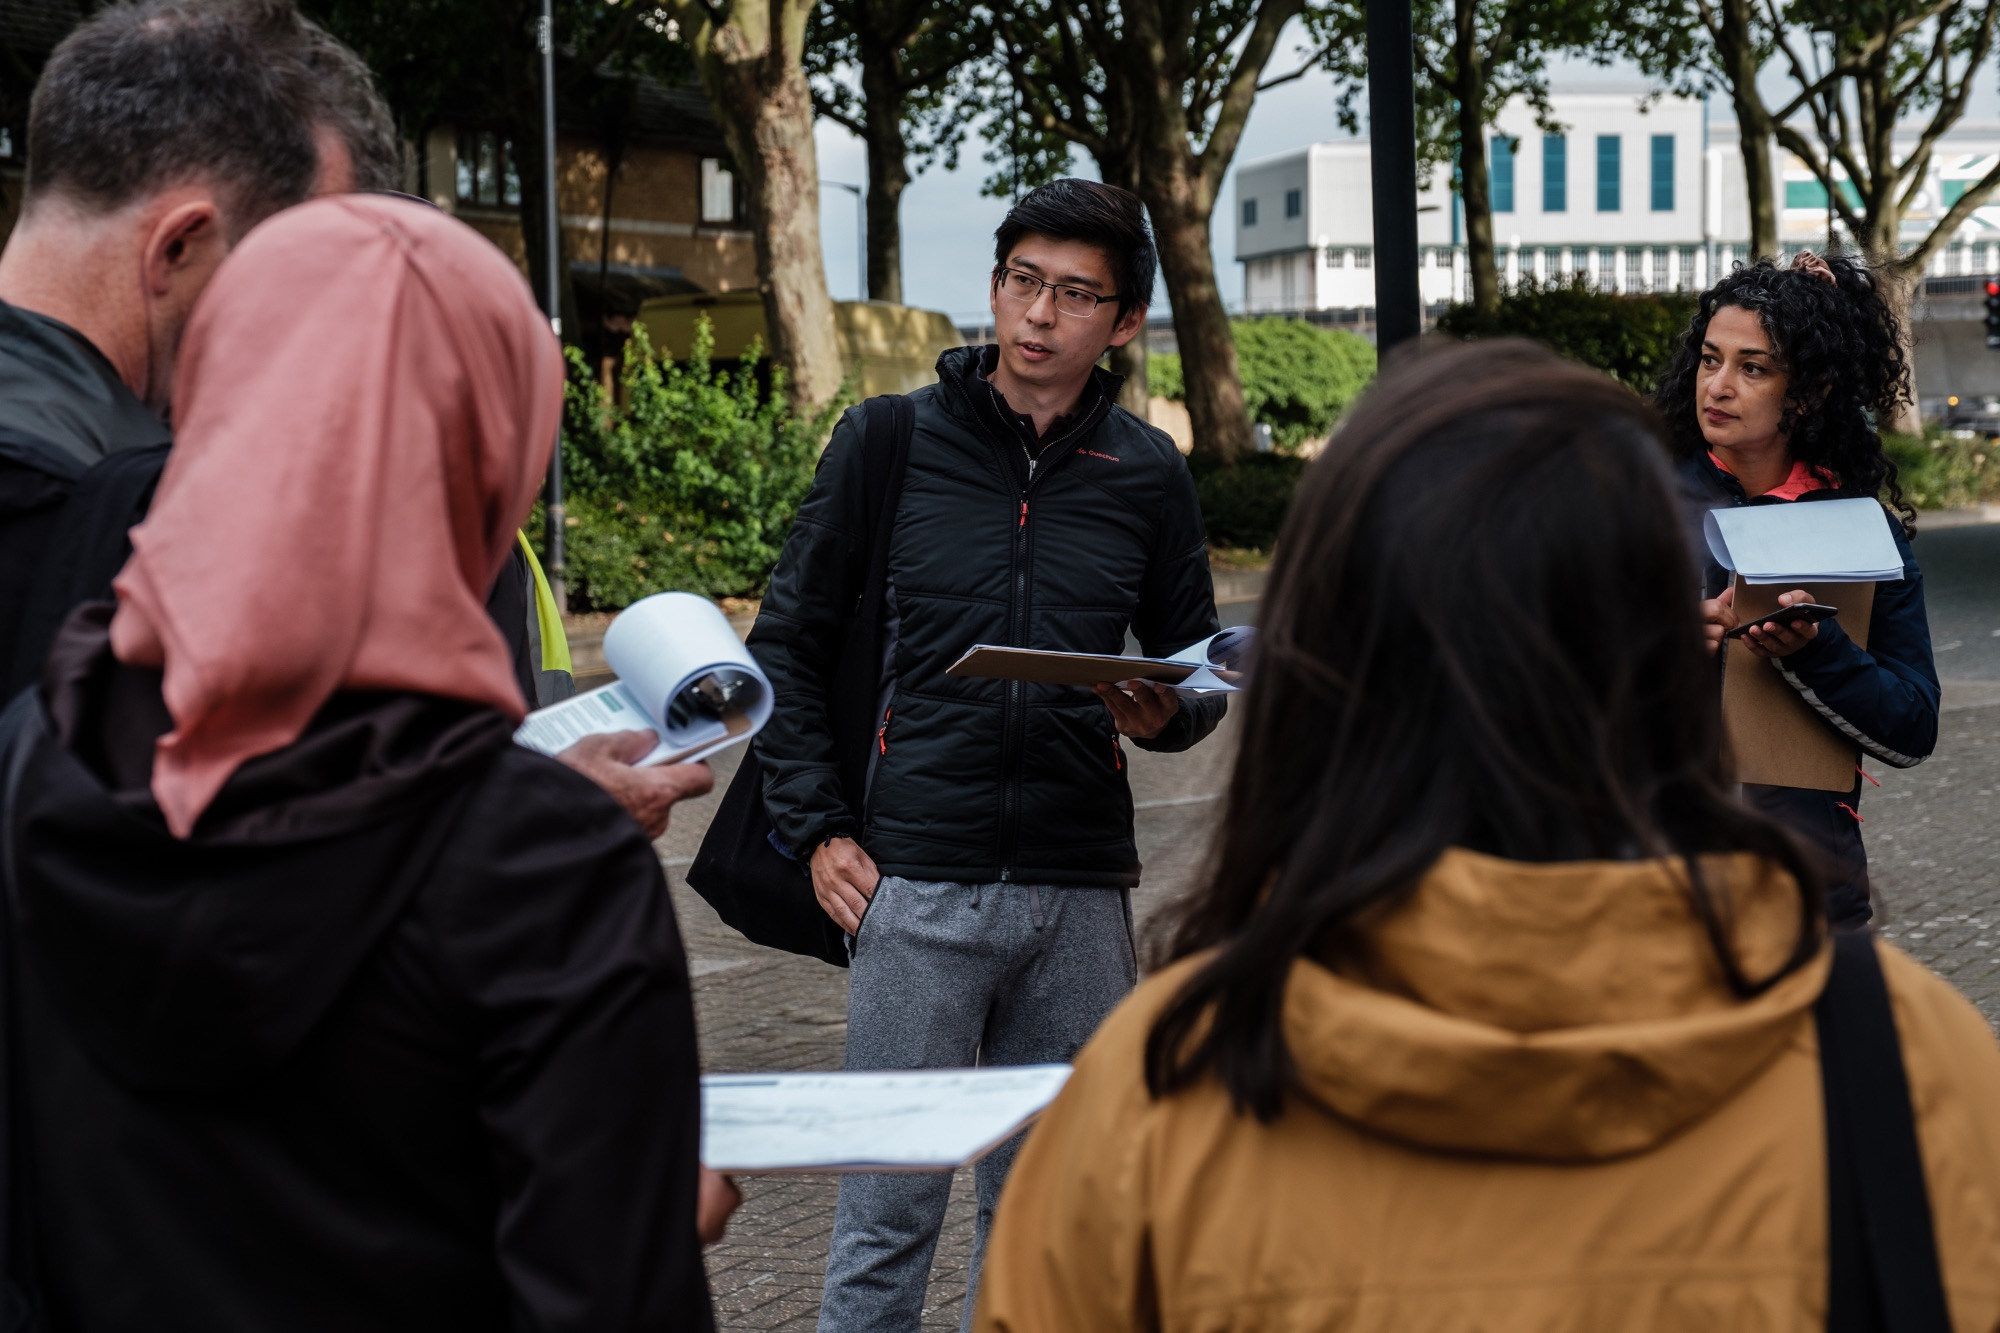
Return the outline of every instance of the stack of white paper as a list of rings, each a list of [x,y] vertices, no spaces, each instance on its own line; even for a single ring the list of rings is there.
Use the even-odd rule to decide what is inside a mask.
[[[1071,1072],[1068,1064],[915,1071],[709,1075],[702,1078],[702,1161],[713,1170],[736,1173],[949,1171],[974,1161],[1016,1134],[1052,1101]]]
[[[1711,510],[1703,521],[1707,544],[1717,562],[1750,584],[1872,582],[1901,579],[1904,569],[1884,510],[1874,499],[1854,499],[1748,506]]]
[[[584,736],[628,730],[652,731],[660,740],[641,765],[700,759],[755,734],[772,714],[773,696],[768,679],[717,605],[694,594],[676,592],[650,595],[621,612],[604,633],[605,660],[619,680],[530,714],[515,735],[517,743],[555,755]]]

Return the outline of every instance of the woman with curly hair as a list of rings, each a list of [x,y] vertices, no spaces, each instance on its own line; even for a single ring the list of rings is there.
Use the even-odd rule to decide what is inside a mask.
[[[1753,625],[1743,637],[1815,711],[1867,755],[1895,767],[1910,767],[1929,757],[1936,740],[1940,694],[1925,611],[1921,574],[1910,545],[1915,522],[1875,426],[1911,396],[1901,325],[1869,267],[1856,259],[1802,252],[1788,268],[1765,261],[1739,269],[1707,291],[1657,394],[1682,482],[1682,505],[1699,552],[1702,516],[1711,509],[1858,497],[1880,498],[1904,565],[1902,579],[1877,584],[1865,649],[1834,622]],[[1745,784],[1745,798],[1832,855],[1827,908],[1836,926],[1859,927],[1872,916],[1859,806],[1863,774],[1858,768],[1849,792]],[[1703,612],[1712,653],[1738,622],[1725,570],[1705,559]],[[1812,599],[1796,589],[1778,599],[1787,606]]]

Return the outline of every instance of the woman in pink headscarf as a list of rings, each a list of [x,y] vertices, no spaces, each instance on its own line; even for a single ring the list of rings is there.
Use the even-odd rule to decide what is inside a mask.
[[[483,603],[535,494],[557,427],[563,375],[557,349],[515,269],[464,225],[411,201],[346,196],[294,208],[254,232],[221,268],[189,325],[176,386],[178,442],[111,604],[81,608],[56,642],[9,802],[21,1046],[9,1064],[33,1169],[31,1223],[50,1323],[72,1329],[700,1329],[712,1324],[696,1232],[699,1087],[687,967],[659,864],[639,828],[589,779],[510,743],[523,709],[506,648]]]

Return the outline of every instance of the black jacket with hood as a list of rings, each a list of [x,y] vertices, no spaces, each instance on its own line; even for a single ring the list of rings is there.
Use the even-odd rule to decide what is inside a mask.
[[[41,314],[0,302],[0,697],[9,697],[36,679],[41,658],[57,626],[75,603],[45,585],[106,581],[117,570],[53,571],[80,558],[72,548],[92,545],[90,534],[64,532],[66,502],[88,476],[117,535],[142,516],[171,436],[168,425],[129,391],[105,356],[75,329]],[[37,601],[60,602],[53,619],[38,612]],[[107,545],[122,564],[122,542]]]
[[[1921,570],[1899,521],[1883,512],[1903,563],[1903,577],[1875,586],[1867,648],[1860,647],[1835,620],[1822,623],[1811,643],[1789,656],[1771,661],[1771,667],[1833,728],[1869,757],[1895,768],[1910,768],[1928,759],[1937,741],[1941,693],[1933,659]],[[1870,880],[1859,811],[1864,778],[1858,765],[1853,785],[1846,793],[1745,783],[1745,799],[1809,840],[1827,856],[1829,916],[1837,926],[1856,927],[1871,919]],[[1717,466],[1705,451],[1678,464],[1683,520],[1702,572],[1703,597],[1715,597],[1730,584],[1730,575],[1709,554],[1702,524],[1707,511],[1720,508],[1854,498],[1838,487],[1812,491],[1791,502],[1770,496],[1747,497],[1739,479]]]
[[[686,962],[658,861],[638,827],[590,780],[511,743],[506,719],[487,708],[409,693],[336,695],[297,742],[239,768],[185,842],[170,837],[149,791],[152,744],[169,726],[156,673],[119,665],[107,649],[108,604],[81,608],[50,653],[41,726],[11,808],[18,1032],[11,1072],[25,1122],[41,1286],[57,1333],[162,1333],[707,1329],[713,1325],[694,1225],[699,1133],[695,1037]]]
[[[884,873],[928,880],[1130,887],[1140,874],[1123,752],[1106,705],[1082,688],[951,677],[945,669],[978,643],[1105,654],[1123,652],[1128,628],[1149,656],[1179,651],[1218,629],[1204,535],[1191,473],[1167,436],[1114,405],[1120,378],[1097,370],[1076,413],[1037,449],[984,374],[993,349],[964,346],[939,357],[937,383],[914,392],[914,432],[889,554],[888,631],[866,808],[853,810],[842,797],[827,719],[827,690],[845,624],[860,597],[867,547],[860,412],[848,412],[836,429],[776,569],[749,641],[773,683],[779,707],[755,743],[766,775],[765,802],[777,835],[800,860],[831,837],[856,837]],[[1159,737],[1134,743],[1151,751],[1183,751],[1209,734],[1224,715],[1224,697],[1187,698]]]

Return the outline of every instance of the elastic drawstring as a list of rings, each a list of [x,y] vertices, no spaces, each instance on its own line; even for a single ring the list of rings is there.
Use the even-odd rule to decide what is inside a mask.
[[[1844,802],[1836,802],[1836,805],[1851,816],[1857,824],[1865,823],[1863,817],[1851,806]]]
[[[971,887],[971,906],[975,911],[979,908],[981,900],[981,885],[975,882]]]
[[[1038,931],[1044,927],[1044,916],[1037,886],[1031,883],[1027,886],[1033,927]]]

